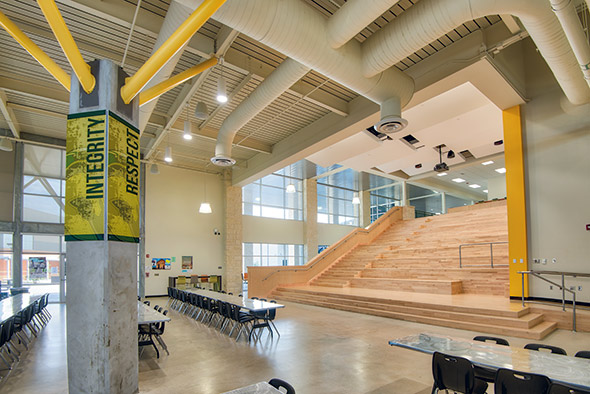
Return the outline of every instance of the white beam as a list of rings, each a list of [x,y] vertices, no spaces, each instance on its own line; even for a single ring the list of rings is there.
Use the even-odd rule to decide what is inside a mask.
[[[309,156],[345,138],[349,137],[374,124],[379,120],[379,106],[373,102],[363,97],[359,97],[350,102],[350,113],[346,118],[332,113],[326,115],[320,119],[274,145],[272,155],[259,154],[248,160],[246,168],[234,168],[232,176],[232,185],[237,186],[243,186],[253,181]]]
[[[12,133],[15,138],[20,138],[20,127],[17,121],[12,108],[8,108],[8,103],[5,91],[0,89],[0,111],[4,117]]]

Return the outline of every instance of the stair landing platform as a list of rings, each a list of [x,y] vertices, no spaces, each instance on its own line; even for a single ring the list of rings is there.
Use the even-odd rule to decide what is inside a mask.
[[[471,294],[433,294],[349,287],[339,288],[307,285],[299,286],[279,287],[272,293],[271,297],[281,300],[342,310],[454,328],[465,329],[485,333],[535,339],[540,339],[557,329],[557,323],[546,321],[543,314],[532,313],[529,307],[522,307],[521,303],[502,296]]]

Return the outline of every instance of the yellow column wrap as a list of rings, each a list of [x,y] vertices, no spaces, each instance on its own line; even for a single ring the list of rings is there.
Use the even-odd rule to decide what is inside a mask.
[[[528,271],[527,225],[526,216],[526,208],[522,130],[520,106],[516,106],[503,111],[504,149],[505,159],[508,226],[509,250],[509,270],[510,296],[518,297],[522,296],[522,279],[518,271]],[[528,278],[525,277],[524,288],[524,296],[528,297]]]

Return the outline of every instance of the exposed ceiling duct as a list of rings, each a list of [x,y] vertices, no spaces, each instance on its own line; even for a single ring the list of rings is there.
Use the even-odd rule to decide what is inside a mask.
[[[168,39],[191,14],[194,10],[174,0],[172,0],[167,12],[153,49],[152,54]],[[182,47],[156,74],[146,85],[143,89],[143,91],[169,78],[172,74],[183,52],[185,47]],[[158,99],[156,98],[140,107],[139,120],[139,130],[143,131],[148,122],[151,115],[156,106]]]
[[[400,0],[348,0],[341,8],[332,15],[328,21],[328,29],[327,34],[328,40],[332,48],[338,48],[345,44],[353,38],[375,20],[392,7]]]
[[[220,128],[217,139],[217,144],[215,150],[215,156],[211,158],[211,162],[219,166],[230,166],[235,164],[235,160],[231,158],[231,152],[233,140],[237,132],[248,122],[269,105],[296,82],[304,76],[311,69],[288,57],[243,101],[234,110],[224,121]]]
[[[561,25],[579,64],[585,79],[590,87],[590,45],[589,45],[574,4],[571,0],[550,0],[551,5]]]
[[[392,98],[398,98],[401,107],[407,104],[413,95],[414,85],[413,79],[394,67],[369,78],[362,77],[361,44],[355,40],[351,40],[337,49],[332,48],[327,38],[328,23],[325,18],[312,8],[298,0],[229,0],[213,15],[214,19],[286,55],[310,68],[315,70],[375,102],[381,104]],[[179,0],[193,8],[197,7],[203,1]]]
[[[549,1],[529,0],[421,0],[393,21],[367,39],[362,45],[363,73],[366,77],[372,77],[396,64],[401,60],[467,21],[493,14],[510,14],[519,17],[531,37],[550,68],[566,96],[574,104],[583,104],[590,101],[590,89],[587,84],[582,83],[580,69],[564,33],[550,6]]]

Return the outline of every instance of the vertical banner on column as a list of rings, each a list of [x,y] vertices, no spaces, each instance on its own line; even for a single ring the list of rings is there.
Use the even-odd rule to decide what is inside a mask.
[[[65,211],[65,241],[104,240],[104,201],[105,193],[106,157],[105,153],[106,139],[105,127],[106,111],[96,111],[83,113],[68,115],[67,126],[66,153],[66,188]]]
[[[140,145],[140,137],[138,129],[134,127],[114,113],[109,112],[108,133],[109,142],[108,149],[108,239],[116,241],[139,243],[139,209]]]

